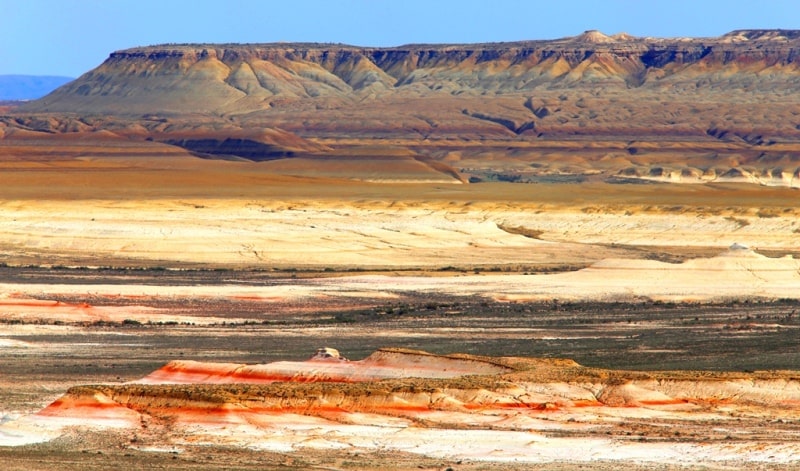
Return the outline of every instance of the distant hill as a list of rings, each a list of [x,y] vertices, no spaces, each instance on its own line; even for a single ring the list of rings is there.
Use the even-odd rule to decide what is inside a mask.
[[[800,30],[738,30],[715,38],[654,38],[589,31],[575,36],[556,39],[487,44],[427,44],[380,48],[313,43],[231,44],[172,44],[141,47],[113,52],[103,64],[41,98],[22,103],[0,119],[6,136],[107,131],[128,139],[143,139],[180,146],[198,155],[268,161],[294,175],[335,167],[336,176],[368,169],[373,180],[401,180],[398,174],[420,166],[476,182],[580,181],[603,178],[616,182],[743,182],[800,187]],[[391,155],[394,169],[378,164]],[[314,155],[314,161],[303,163],[297,155]],[[412,152],[395,158],[398,147]]]
[[[292,103],[298,106],[311,103],[316,111],[354,106],[359,113],[365,104],[397,98],[404,103],[419,98],[426,100],[412,112],[412,121],[421,112],[430,113],[430,97],[462,101],[456,111],[473,121],[485,116],[515,135],[530,130],[531,113],[520,105],[530,98],[561,97],[589,92],[588,98],[623,94],[624,98],[653,96],[662,102],[669,93],[684,98],[693,94],[692,103],[705,102],[713,95],[784,94],[795,98],[800,90],[800,30],[738,30],[716,38],[642,38],[623,34],[610,36],[594,30],[562,39],[486,44],[409,45],[389,48],[373,48],[332,44],[173,44],[133,48],[112,53],[104,63],[46,97],[23,107],[24,111],[96,113],[139,115],[153,112],[231,114],[251,112],[272,114]],[[501,109],[485,110],[490,97],[508,97],[520,95],[518,111],[513,117]],[[350,120],[325,118],[326,125],[350,125]],[[546,106],[536,102],[531,108],[544,106],[550,113],[564,104]],[[387,113],[381,109],[369,118],[385,119]]]
[[[0,100],[29,100],[41,98],[54,90],[64,84],[75,79],[71,77],[55,76],[14,75],[0,75]]]

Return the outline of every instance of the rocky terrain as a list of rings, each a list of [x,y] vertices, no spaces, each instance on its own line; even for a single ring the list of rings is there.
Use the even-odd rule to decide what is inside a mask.
[[[172,45],[142,47],[112,53],[103,64],[40,100],[24,104],[12,116],[1,119],[0,134],[109,132],[126,140],[149,140],[180,146],[196,154],[257,160],[283,159],[273,170],[283,174],[329,173],[342,177],[363,164],[380,169],[364,180],[429,179],[431,171],[450,181],[581,181],[589,179],[683,182],[742,182],[786,186],[797,186],[800,121],[797,109],[799,34],[789,30],[741,30],[716,38],[643,38],[592,31],[559,40],[467,45],[411,45],[392,48],[371,48],[330,44]]]
[[[0,453],[6,468],[327,469],[680,469],[790,469],[798,464],[797,306],[800,299],[800,212],[796,203],[800,174],[800,31],[743,29],[715,38],[642,38],[591,31],[557,40],[471,45],[411,45],[380,49],[333,44],[159,45],[113,52],[104,63],[38,101],[0,103]],[[324,345],[340,348],[349,359],[305,357]]]
[[[471,274],[413,276],[309,274],[302,278],[238,271],[149,270],[5,268],[0,343],[7,377],[0,385],[4,407],[0,446],[25,451],[8,458],[23,467],[29,453],[39,449],[39,459],[63,459],[82,453],[109,454],[108,462],[160,462],[152,454],[173,453],[175,469],[189,469],[200,461],[217,468],[236,456],[232,450],[258,450],[237,458],[258,468],[267,461],[357,469],[417,467],[434,460],[472,470],[494,465],[513,469],[557,465],[576,470],[587,463],[612,469],[621,465],[687,467],[792,469],[798,449],[796,423],[799,397],[796,348],[798,263],[792,256],[771,259],[737,244],[718,256],[675,263],[639,260],[605,260],[581,270],[549,275]],[[324,349],[307,361],[291,360],[317,343],[337,341],[364,359],[347,360]],[[369,346],[388,344],[432,346],[442,355],[385,347],[369,355]],[[597,365],[614,365],[618,368],[584,367],[568,358],[570,353]],[[476,352],[514,353],[491,359]],[[85,465],[85,457],[75,460],[75,470]],[[252,362],[265,356],[277,361]],[[520,357],[525,352],[546,357]],[[651,370],[633,371],[634,364]]]
[[[633,461],[655,463],[749,466],[753,464],[793,465],[798,448],[796,427],[779,425],[796,422],[800,387],[795,373],[774,373],[626,372],[586,368],[568,360],[539,360],[514,357],[493,358],[464,355],[436,355],[410,350],[382,349],[361,360],[351,361],[335,357],[255,365],[173,362],[133,384],[77,387],[36,414],[0,428],[0,440],[22,443],[39,441],[60,429],[91,426],[101,430],[127,430],[131,440],[124,446],[137,451],[159,446],[179,453],[188,448],[226,443],[271,452],[330,450],[351,453],[401,451],[456,462],[512,462],[519,466],[568,460],[574,463]],[[780,442],[771,436],[774,432],[782,435]],[[464,448],[464,439],[473,444]]]

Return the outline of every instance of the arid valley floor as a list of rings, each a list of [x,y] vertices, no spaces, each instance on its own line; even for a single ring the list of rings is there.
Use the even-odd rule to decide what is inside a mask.
[[[4,105],[0,122],[0,460],[6,469],[555,469],[800,469],[800,208],[800,122],[797,111],[797,31],[736,31],[719,38],[660,40],[590,32],[562,40],[494,45],[412,46],[385,50],[326,45],[169,45],[116,51],[103,65],[38,101]],[[310,358],[321,347],[336,348],[345,358]]]
[[[283,467],[287,468],[481,469],[488,467],[563,469],[634,467],[672,469],[684,466],[788,468],[800,452],[798,348],[800,265],[796,259],[794,208],[787,205],[794,190],[747,186],[698,187],[637,185],[580,187],[497,184],[489,193],[511,195],[496,202],[476,184],[460,189],[422,184],[415,189],[419,199],[398,197],[408,186],[347,186],[346,197],[309,200],[316,182],[290,185],[237,187],[247,197],[145,196],[124,200],[8,198],[2,209],[7,266],[2,269],[2,432],[4,461],[13,469],[126,466],[182,469]],[[557,362],[514,377],[478,376],[473,380],[378,380],[380,405],[341,404],[349,389],[320,394],[319,386],[348,388],[352,380],[286,378],[317,401],[249,417],[233,410],[203,426],[222,393],[234,409],[248,397],[287,394],[276,390],[242,392],[204,377],[164,410],[104,398],[174,361],[243,365],[305,360],[320,346],[334,346],[355,363],[388,346],[446,355],[535,358]],[[87,404],[48,414],[48,403],[83,397],[82,385],[100,385]],[[403,396],[409,387],[416,395],[435,390],[463,405],[428,405],[432,400]],[[510,384],[537,393],[498,409]],[[138,394],[169,402],[175,390],[152,384]],[[74,169],[61,174],[118,181],[114,171],[81,172]],[[99,399],[130,411],[117,415],[90,405]],[[726,195],[732,191],[750,192],[749,204],[732,204]],[[607,399],[600,394],[610,385],[635,388]],[[342,417],[315,411],[332,400]],[[463,440],[492,443],[488,449],[460,446]],[[558,191],[586,192],[585,200],[571,200]],[[754,241],[764,250],[729,246]],[[415,369],[404,364],[397,368],[413,378]],[[141,191],[117,185],[113,192]],[[758,216],[767,207],[776,217]]]

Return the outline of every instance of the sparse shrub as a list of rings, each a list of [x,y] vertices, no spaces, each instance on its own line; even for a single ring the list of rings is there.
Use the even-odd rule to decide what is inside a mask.
[[[348,312],[340,312],[335,314],[333,318],[335,322],[346,323],[352,323],[356,322],[355,318],[354,318],[352,313]]]
[[[737,229],[740,228],[744,227],[750,224],[750,222],[746,219],[741,218],[737,218],[733,216],[729,216],[725,218],[725,219],[736,224],[737,225]]]

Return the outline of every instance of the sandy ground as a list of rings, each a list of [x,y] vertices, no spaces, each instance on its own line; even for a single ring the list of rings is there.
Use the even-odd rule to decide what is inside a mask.
[[[360,351],[396,342],[401,346],[446,346],[452,354],[472,345],[501,356],[527,347],[549,355],[569,351],[602,361],[614,352],[621,370],[646,357],[650,365],[680,365],[686,358],[705,368],[751,368],[788,368],[796,363],[796,300],[800,297],[799,222],[793,189],[738,185],[512,185],[374,184],[269,174],[256,165],[217,161],[201,166],[184,155],[169,159],[96,159],[35,162],[8,160],[0,164],[0,261],[7,265],[0,283],[0,351],[4,361],[2,438],[11,463],[30,468],[30,460],[70,457],[78,470],[89,461],[74,456],[84,449],[112,454],[117,465],[132,456],[140,463],[164,465],[153,453],[180,455],[178,469],[202,468],[201,455],[236,456],[245,467],[273,466],[299,460],[329,468],[455,468],[556,466],[570,470],[584,466],[631,467],[790,468],[798,457],[796,375],[776,373],[759,385],[748,379],[730,388],[761,389],[763,396],[787,398],[780,404],[710,402],[719,389],[696,387],[692,410],[666,381],[614,384],[615,395],[583,386],[580,392],[618,404],[575,408],[574,382],[521,382],[546,410],[488,407],[480,411],[430,408],[419,417],[349,409],[344,419],[296,412],[264,416],[240,411],[244,398],[212,422],[151,413],[152,422],[113,393],[67,396],[66,407],[36,413],[75,385],[134,381],[183,355],[238,365],[264,363],[252,352],[270,356],[258,340],[278,338],[286,353],[320,340],[344,339]],[[717,314],[710,303],[753,303],[754,315]],[[634,303],[623,312],[584,323],[619,301]],[[670,302],[679,305],[657,319],[638,322]],[[144,267],[142,278],[134,271],[104,271],[96,267]],[[151,430],[131,442],[130,430],[145,425]],[[445,404],[470,403],[454,393],[442,398]],[[26,265],[52,269],[26,278]],[[227,323],[253,332],[234,334],[222,327]],[[490,324],[481,320],[483,310],[497,314]],[[485,397],[508,397],[491,386]],[[581,309],[561,311],[569,303],[586,303]],[[729,346],[717,356],[713,340]],[[573,403],[552,411],[546,404]],[[550,331],[549,322],[561,323],[558,332]],[[254,461],[262,451],[270,462]]]
[[[235,450],[254,450],[277,459],[321,460],[328,467],[348,469],[384,468],[402,454],[401,469],[439,462],[428,469],[475,469],[504,466],[514,469],[551,465],[569,469],[591,466],[689,467],[703,465],[711,469],[772,467],[790,469],[796,454],[796,372],[668,374],[646,373],[629,383],[619,380],[632,373],[575,374],[573,361],[537,362],[537,376],[508,378],[501,383],[444,386],[442,376],[497,372],[484,369],[444,364],[441,358],[425,356],[406,362],[373,360],[368,368],[354,369],[359,363],[307,363],[300,360],[322,342],[338,346],[350,357],[353,348],[378,344],[421,345],[458,352],[469,346],[488,351],[476,341],[494,338],[494,352],[520,351],[518,345],[538,346],[539,353],[567,355],[578,345],[585,345],[584,356],[602,347],[618,353],[617,365],[631,365],[635,358],[651,357],[652,365],[664,365],[668,356],[684,368],[696,364],[703,351],[723,363],[713,344],[725,345],[733,357],[761,357],[767,369],[794,351],[794,304],[742,304],[680,307],[665,305],[659,317],[645,318],[660,305],[621,305],[619,314],[597,317],[611,306],[598,303],[569,307],[474,300],[474,307],[441,301],[406,307],[406,314],[353,317],[353,322],[325,323],[319,310],[364,299],[343,297],[306,298],[312,307],[306,321],[270,307],[270,299],[238,298],[250,315],[238,314],[226,298],[234,288],[222,286],[217,297],[193,299],[193,295],[215,292],[215,286],[179,287],[137,286],[150,296],[131,298],[95,296],[96,306],[64,302],[29,302],[25,307],[43,318],[1,325],[0,349],[4,362],[0,393],[4,403],[2,441],[21,457],[38,448],[40,459],[79,452],[111,454],[107,460],[157,460],[151,453],[174,453],[182,470],[206,455],[220,459]],[[173,411],[157,389],[112,393],[115,387],[145,388],[165,383],[231,385],[230,393],[240,394],[244,383],[296,380],[316,390],[252,390],[240,399],[201,420],[180,401]],[[384,386],[374,381],[378,411],[345,390],[331,395],[309,380],[342,380],[356,373],[370,381],[408,376],[436,376],[411,385]],[[125,324],[122,313],[136,314],[136,303],[150,309],[177,312],[175,305],[195,303],[199,312],[175,317],[193,323],[224,313],[231,325]],[[264,398],[274,393],[295,396],[301,403],[264,410]],[[94,393],[58,400],[70,385],[107,383]],[[103,319],[77,316],[76,311],[104,308],[120,315]],[[312,413],[303,403],[316,398],[334,407]],[[497,407],[498,403],[516,403],[523,393],[527,407]],[[332,283],[335,279],[296,280],[292,283]],[[175,388],[169,397],[182,398],[185,390]],[[144,408],[119,405],[140,400]],[[496,310],[492,324],[481,317]],[[474,276],[441,278],[447,280],[486,278]],[[258,364],[263,357],[276,358],[274,363]],[[182,358],[187,357],[158,369],[168,359]],[[196,407],[206,408],[200,393]],[[440,389],[435,402],[429,394]],[[381,394],[399,386],[391,396]],[[533,307],[540,314],[524,314]],[[464,448],[463,443],[485,444]],[[417,299],[432,299],[422,292]]]
[[[355,203],[268,202],[233,200],[208,200],[121,202],[91,200],[78,202],[46,201],[6,202],[0,206],[0,252],[7,263],[82,266],[180,266],[274,268],[388,269],[507,266],[540,269],[580,266],[607,258],[658,257],[660,252],[675,247],[721,250],[737,242],[764,250],[797,251],[799,223],[793,212],[767,217],[752,215],[643,212],[612,214],[594,209],[548,210],[522,209],[501,205],[453,203],[404,204],[367,202]]]
[[[489,300],[514,302],[525,301],[618,301],[714,302],[738,300],[800,299],[800,262],[790,255],[778,258],[770,258],[743,247],[734,247],[714,257],[693,259],[682,263],[671,263],[649,260],[608,259],[573,272],[535,275],[492,274],[437,277],[376,275],[278,280],[249,286],[236,283],[236,274],[232,272],[224,285],[191,285],[103,284],[103,279],[91,284],[81,283],[60,284],[0,283],[0,307],[5,321],[30,322],[50,322],[68,319],[72,322],[124,321],[198,323],[242,322],[247,319],[219,315],[200,318],[179,314],[173,310],[137,305],[136,299],[247,299],[260,301],[266,308],[281,309],[288,305],[322,306],[326,303],[342,304],[361,299],[390,301],[413,295],[477,296]],[[110,305],[96,306],[84,301],[80,303],[59,300],[80,298],[95,299]],[[123,299],[124,305],[112,305]]]
[[[154,143],[64,138],[60,141],[4,141],[0,153],[0,260],[12,265],[123,266],[284,269],[419,269],[511,267],[519,271],[577,268],[606,258],[683,258],[716,253],[734,243],[779,253],[800,253],[797,234],[800,229],[794,189],[742,184],[613,184],[596,182],[556,184],[435,184],[422,179],[412,183],[379,184],[338,177],[318,167],[316,177],[275,171],[268,163],[214,161],[194,158],[181,149]]]

